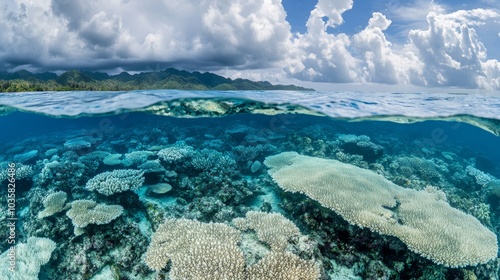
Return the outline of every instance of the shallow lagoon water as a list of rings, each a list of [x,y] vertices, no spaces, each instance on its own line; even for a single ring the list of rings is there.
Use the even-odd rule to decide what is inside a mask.
[[[260,237],[257,229],[237,227],[238,221],[250,212],[279,213],[300,230],[286,237],[283,252],[294,255],[297,270],[314,268],[307,279],[475,279],[498,279],[500,262],[498,255],[487,262],[456,268],[438,264],[435,258],[422,256],[397,237],[380,234],[375,230],[350,224],[342,215],[303,194],[289,192],[279,186],[267,172],[266,158],[291,151],[311,157],[334,160],[374,172],[401,187],[422,191],[431,189],[443,195],[450,206],[472,216],[497,236],[500,232],[500,137],[500,97],[459,94],[410,94],[341,92],[335,93],[138,91],[105,93],[85,92],[11,94],[0,96],[3,114],[0,118],[0,163],[3,169],[1,195],[2,209],[7,207],[9,163],[14,163],[19,171],[14,173],[16,194],[16,244],[20,244],[16,261],[36,266],[30,279],[153,279],[172,278],[203,279],[195,272],[206,268],[183,264],[180,252],[170,253],[172,259],[159,269],[146,260],[152,239],[165,220],[178,222],[184,219],[199,221],[201,225],[193,225],[195,232],[202,232],[208,223],[224,224],[242,237],[235,245],[244,258],[242,278],[267,279],[250,274],[276,250],[274,244]],[[107,206],[118,206],[103,212],[116,212],[113,218],[94,212],[95,205],[86,210],[102,219],[83,224],[70,211],[84,199]],[[129,170],[124,183],[113,189],[101,173],[119,180],[116,170]],[[9,240],[8,212],[2,211],[2,240]],[[158,184],[170,185],[171,190],[157,193]],[[206,252],[208,259],[217,255],[211,246]],[[10,245],[3,241],[1,251],[8,252]],[[52,203],[58,196],[61,201],[63,191],[65,202]],[[31,244],[32,251],[26,256],[24,249]],[[49,251],[49,259],[38,256]],[[22,279],[8,273],[8,279]],[[41,245],[33,246],[35,236]],[[273,265],[275,270],[284,269],[279,265]],[[207,245],[215,240],[206,237]]]

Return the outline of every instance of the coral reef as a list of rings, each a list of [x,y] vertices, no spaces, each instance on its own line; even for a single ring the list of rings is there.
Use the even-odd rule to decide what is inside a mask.
[[[108,196],[113,194],[122,192],[130,190],[135,190],[142,186],[144,182],[144,171],[129,169],[119,169],[108,172],[101,173],[87,181],[86,186],[87,189],[93,191],[97,191],[97,192]]]
[[[499,170],[494,153],[485,148],[499,146],[496,138],[482,148],[468,146],[467,142],[484,140],[461,138],[457,141],[434,142],[426,137],[424,126],[432,131],[434,123],[404,125],[385,122],[349,122],[316,116],[292,115],[265,116],[244,114],[219,118],[183,119],[132,112],[126,115],[88,116],[90,130],[61,124],[51,133],[38,135],[34,132],[24,138],[0,143],[0,183],[7,185],[9,163],[16,158],[25,162],[15,162],[17,245],[32,244],[31,239],[45,237],[56,243],[47,263],[32,266],[40,279],[224,279],[334,279],[499,279],[500,264],[494,234],[500,234]],[[268,164],[284,150],[310,156],[307,165],[291,160]],[[5,238],[9,232],[7,211],[0,213],[0,237]],[[0,203],[7,206],[7,188],[0,188]],[[191,114],[196,114],[196,107],[186,105]],[[1,246],[2,252],[9,249],[5,241]],[[295,160],[304,160],[304,156],[294,155]],[[444,128],[448,123],[438,122]]]
[[[398,237],[412,250],[440,264],[452,267],[458,267],[485,263],[497,257],[498,250],[497,239],[496,235],[485,227],[476,219],[451,207],[444,201],[439,198],[440,194],[412,190],[397,186],[376,173],[336,161],[305,156],[301,156],[294,152],[286,152],[273,156],[267,157],[264,163],[270,168],[268,172],[278,185],[287,191],[304,193],[309,197],[320,202],[323,206],[332,209],[352,224],[367,228],[380,233]]]
[[[58,191],[60,192],[56,192],[49,195],[43,200],[44,210],[38,213],[38,218],[43,218],[54,215],[56,213],[60,212],[64,210],[65,203],[67,198],[67,194],[62,191]]]
[[[282,252],[282,248],[270,252],[260,261],[245,269],[245,259],[237,244],[242,240],[239,231],[227,225],[219,223],[202,223],[192,220],[180,219],[178,220],[167,220],[161,224],[153,236],[151,243],[144,257],[144,261],[150,268],[158,271],[166,267],[169,261],[173,262],[170,274],[171,279],[267,279],[319,279],[319,268],[314,262],[304,260],[289,252]],[[273,231],[263,224],[257,224],[255,220],[249,223],[255,225],[261,233],[261,238],[271,242],[275,245],[275,236],[280,234],[289,235],[286,231],[279,233]],[[271,220],[279,220],[284,223],[280,216],[267,215],[263,212],[263,216]],[[252,220],[260,213],[252,213],[246,218]]]
[[[71,203],[71,208],[65,214],[71,219],[74,226],[74,232],[77,236],[83,233],[83,228],[90,224],[95,224],[99,225],[106,224],[110,222],[120,216],[123,212],[123,207],[119,205],[114,205],[98,204],[94,201],[90,200],[76,200]]]
[[[9,250],[0,255],[0,261],[2,265],[0,269],[0,273],[3,279],[12,280],[35,280],[39,279],[38,275],[40,271],[40,267],[48,262],[51,257],[52,252],[56,249],[56,243],[47,238],[34,237],[30,237],[26,242],[18,244],[11,250]],[[12,259],[14,263],[9,263]],[[10,271],[9,267],[14,267]]]
[[[246,213],[246,219],[238,218],[232,221],[237,228],[243,231],[249,229],[255,230],[260,241],[261,241],[270,245],[273,251],[281,251],[285,249],[288,243],[288,240],[295,236],[300,235],[300,231],[292,222],[288,220],[282,215],[278,213],[268,213],[262,212],[250,211]]]

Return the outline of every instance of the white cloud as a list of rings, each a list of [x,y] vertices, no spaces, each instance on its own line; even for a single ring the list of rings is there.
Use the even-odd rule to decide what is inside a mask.
[[[488,56],[488,51],[479,35],[489,28],[498,34],[500,14],[496,9],[476,9],[448,12],[450,8],[432,1],[418,0],[409,5],[390,5],[387,13],[374,12],[362,31],[355,34],[336,32],[344,22],[343,14],[353,8],[353,0],[318,0],[306,23],[307,32],[293,35],[280,0],[201,0],[197,1],[175,0],[110,0],[106,1],[86,0],[8,0],[0,5],[0,70],[15,70],[23,68],[30,70],[64,70],[75,68],[116,71],[121,70],[138,71],[155,68],[161,69],[169,66],[193,70],[217,71],[228,76],[270,80],[275,82],[299,79],[304,81],[327,82],[406,84],[429,86],[456,86],[500,89],[500,62]],[[387,35],[387,31],[393,29],[404,32],[403,41]]]
[[[273,66],[286,56],[291,46],[290,26],[285,19],[286,15],[280,0],[230,1],[204,0],[196,1],[168,0],[159,1],[151,0],[114,0],[106,1],[64,0],[9,0],[0,11],[0,60],[0,69],[27,68],[31,70],[81,68],[111,69],[123,66],[125,68],[139,68],[158,63],[188,68],[219,67],[253,68]]]
[[[335,13],[331,13],[334,17],[334,21],[324,21],[319,3],[311,13],[306,34],[300,34],[294,42],[295,60],[290,59],[287,71],[294,77],[307,80],[323,82],[369,82],[395,84],[409,84],[431,86],[456,86],[470,88],[480,87],[487,88],[499,88],[498,70],[500,66],[497,60],[487,60],[487,50],[477,36],[475,28],[487,24],[492,24],[493,19],[500,19],[499,11],[488,9],[460,10],[452,13],[439,13],[445,10],[431,2],[427,10],[433,10],[427,14],[427,27],[410,30],[408,34],[410,40],[405,44],[394,44],[387,39],[385,32],[392,23],[384,14],[374,12],[365,29],[351,36],[342,33],[330,34],[327,29],[331,22],[338,24],[342,22],[342,14],[346,9],[340,9]],[[333,3],[347,3],[351,1],[329,1]],[[406,6],[407,12],[414,11]],[[326,0],[319,0],[323,5]]]
[[[500,17],[500,14],[492,10],[477,9],[467,11],[461,10],[453,13],[445,14],[438,14],[431,12],[427,17],[429,27],[425,30],[412,30],[409,34],[411,41],[410,46],[414,48],[416,53],[425,66],[422,70],[422,76],[420,77],[425,85],[440,85],[470,87],[485,86],[488,80],[494,79],[491,75],[492,71],[484,68],[494,69],[493,65],[499,61],[492,60],[486,64],[487,52],[485,47],[479,39],[473,26],[482,25],[488,19]]]
[[[324,17],[328,17],[328,21],[326,22],[326,26],[332,27],[336,27],[344,22],[342,16],[345,11],[352,9],[353,4],[353,0],[345,0],[335,1],[323,0],[319,0],[311,14],[311,18],[310,16],[309,20],[307,24],[309,28],[309,22],[314,22]]]
[[[434,1],[424,0],[417,0],[402,4],[402,1],[394,1],[388,4],[388,12],[390,17],[399,22],[404,22],[405,25],[417,23],[421,23],[420,27],[425,28],[426,17],[430,12],[434,12],[440,14],[444,14],[448,8],[442,4],[439,4]]]
[[[392,84],[399,83],[408,83],[408,79],[406,75],[408,68],[411,64],[408,58],[394,54],[391,48],[392,44],[386,39],[384,32],[392,23],[382,13],[373,13],[366,28],[353,36],[353,46],[363,57],[359,65],[363,70],[362,76],[364,81],[386,83]]]
[[[332,1],[326,0],[320,0],[311,12],[307,24],[307,33],[298,35],[294,40],[293,45],[293,51],[285,69],[294,77],[301,79],[316,81],[341,82],[351,82],[356,81],[358,77],[356,69],[357,61],[351,54],[348,49],[351,42],[349,37],[345,34],[334,35],[327,32],[327,27],[333,27],[343,22],[341,14],[352,7],[353,0]],[[329,18],[326,22],[323,20],[325,16]]]

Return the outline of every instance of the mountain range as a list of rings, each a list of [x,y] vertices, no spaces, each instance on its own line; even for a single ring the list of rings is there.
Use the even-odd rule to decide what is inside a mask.
[[[143,90],[152,89],[170,89],[193,90],[283,90],[306,91],[313,91],[313,89],[292,85],[274,85],[266,81],[259,81],[257,82],[246,79],[234,79],[227,78],[211,73],[189,72],[172,68],[168,68],[162,71],[148,72],[133,74],[125,72],[115,75],[110,75],[106,73],[74,70],[68,71],[60,75],[50,72],[36,73],[32,73],[26,70],[22,70],[11,73],[0,70],[0,92],[48,91],[65,91],[78,90],[101,91]]]

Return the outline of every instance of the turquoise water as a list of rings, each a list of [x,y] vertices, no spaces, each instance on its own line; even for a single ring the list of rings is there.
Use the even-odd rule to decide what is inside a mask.
[[[137,91],[133,92],[75,92],[6,94],[0,96],[0,190],[2,237],[0,271],[9,279],[472,279],[499,279],[500,263],[496,238],[500,231],[500,97],[451,93],[446,94],[331,92],[221,92]],[[425,225],[413,224],[407,213],[415,213],[403,196],[393,195],[394,203],[382,203],[375,210],[369,206],[393,187],[402,192],[413,190],[432,198],[414,218]],[[297,166],[291,161],[282,163],[283,173],[274,172],[272,158],[285,152],[293,152],[310,157],[310,164]],[[359,204],[360,210],[393,221],[397,228],[387,230],[362,219],[358,221],[353,204]],[[399,229],[419,230],[422,241],[409,240]],[[16,266],[11,273],[8,252],[15,243]],[[337,197],[340,192],[352,192],[349,203]],[[427,229],[424,221],[432,218],[438,226]],[[9,194],[15,192],[15,205],[9,205]],[[428,217],[424,209],[440,209]],[[346,177],[339,173],[340,167],[350,171]]]

